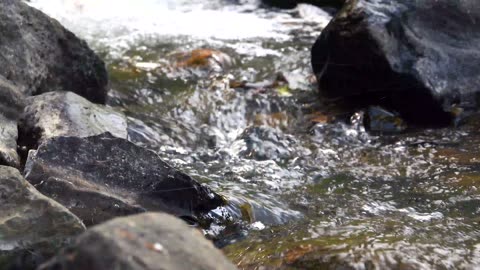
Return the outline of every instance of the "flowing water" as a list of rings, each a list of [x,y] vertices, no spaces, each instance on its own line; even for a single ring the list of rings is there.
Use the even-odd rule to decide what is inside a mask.
[[[228,0],[31,0],[31,4],[55,18],[90,44],[106,61],[111,78],[109,105],[123,111],[129,118],[129,134],[132,141],[156,151],[164,159],[208,185],[228,199],[230,206],[220,210],[243,222],[242,226],[230,229],[224,224],[215,224],[206,232],[216,238],[226,253],[240,268],[251,269],[387,269],[472,269],[480,267],[480,130],[480,125],[471,117],[455,128],[429,130],[418,129],[395,135],[367,134],[361,122],[361,112],[346,120],[329,121],[321,112],[326,108],[318,101],[310,66],[310,47],[331,18],[327,12],[307,5],[284,11],[260,8],[255,1]],[[215,56],[209,60],[192,58],[186,53],[196,49],[199,55]]]

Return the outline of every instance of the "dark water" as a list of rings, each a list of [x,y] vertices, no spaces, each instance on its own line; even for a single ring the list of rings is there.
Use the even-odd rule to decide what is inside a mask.
[[[230,214],[247,224],[246,237],[239,240],[237,230],[231,233],[236,242],[224,248],[225,253],[241,268],[251,269],[270,268],[301,269],[474,269],[480,266],[479,216],[480,206],[480,124],[473,116],[464,120],[460,127],[430,130],[415,129],[400,135],[369,135],[356,117],[329,121],[321,114],[327,108],[318,101],[311,74],[309,49],[329,18],[328,14],[309,6],[287,11],[263,10],[253,1],[237,4],[221,1],[169,1],[165,0],[115,1],[35,0],[34,4],[56,18],[88,41],[97,52],[104,57],[111,75],[111,88],[109,103],[129,116],[131,140],[156,151],[166,160],[210,186],[230,201]],[[202,48],[223,52],[226,56],[215,52],[218,61],[206,65],[202,59],[190,59],[181,53]],[[216,225],[207,232],[212,234],[223,229],[222,225]],[[280,72],[289,84],[276,79]],[[111,10],[107,15],[103,10],[106,6]]]

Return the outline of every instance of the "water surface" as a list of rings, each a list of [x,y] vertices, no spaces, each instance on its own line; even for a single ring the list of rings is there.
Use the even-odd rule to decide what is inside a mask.
[[[106,61],[112,79],[109,105],[117,108],[129,116],[131,140],[156,151],[167,161],[212,187],[230,201],[229,213],[237,220],[243,220],[246,230],[222,234],[227,239],[236,242],[224,248],[225,252],[240,268],[255,269],[262,265],[268,268],[303,269],[387,269],[449,269],[458,268],[473,269],[480,265],[479,217],[480,203],[480,138],[479,125],[472,116],[457,128],[429,130],[416,129],[400,135],[384,135],[368,134],[356,118],[327,123],[319,112],[325,109],[318,100],[311,73],[309,48],[331,17],[325,11],[305,5],[293,10],[280,11],[261,9],[255,1],[233,1],[103,0],[32,0],[31,4],[45,11],[88,42]],[[179,63],[178,54],[200,48],[221,51],[230,57],[228,68],[218,64],[207,68],[189,67]],[[280,72],[289,84],[271,85]],[[213,234],[223,229],[221,224],[207,232]],[[245,82],[249,87],[238,87],[239,82]]]

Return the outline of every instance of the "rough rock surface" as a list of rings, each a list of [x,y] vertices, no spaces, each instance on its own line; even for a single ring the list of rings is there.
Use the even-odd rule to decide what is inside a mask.
[[[82,232],[86,229],[81,221],[63,206],[53,200],[46,197],[39,192],[23,178],[17,169],[9,167],[0,166],[0,269],[5,269],[14,268],[23,269],[28,268],[28,264],[34,264],[44,260],[44,256],[53,255],[57,249],[61,247],[67,242],[69,238]]]
[[[51,92],[36,96],[30,97],[19,122],[20,140],[20,144],[26,146],[30,149],[35,149],[42,143],[50,138],[60,136],[66,136],[87,137],[101,134],[107,132],[111,133],[113,136],[126,139],[127,137],[127,123],[126,118],[123,114],[105,106],[95,104],[76,94],[71,92]]]
[[[68,137],[59,137],[49,140],[40,146],[36,152],[30,151],[25,170],[27,180],[34,184],[40,192],[60,202],[83,220],[87,226],[97,224],[112,218],[147,211],[162,211],[181,216],[198,216],[223,204],[223,199],[208,188],[200,184],[189,176],[173,168],[161,160],[156,153],[140,147],[123,139],[115,138],[108,133],[86,138]]]
[[[236,269],[212,243],[205,239],[201,232],[188,226],[181,220],[169,215],[160,213],[148,213],[139,215],[115,219],[106,223],[90,228],[87,232],[78,237],[72,246],[63,250],[54,258],[39,268],[39,270],[57,269],[82,270],[86,269],[93,270],[115,269],[120,270],[133,270],[137,269],[148,270],[189,270],[193,269],[200,270],[221,270]]]
[[[0,76],[0,165],[6,165],[14,167],[19,167],[19,157],[17,153],[17,140],[18,134],[16,121],[24,106],[23,102],[24,98],[19,89]]]
[[[480,91],[480,73],[478,69],[480,62],[480,7],[477,0],[462,0],[458,1],[442,0],[432,1],[350,0],[322,33],[312,49],[312,64],[318,79],[321,94],[328,98],[347,98],[358,106],[373,105],[380,105],[397,111],[410,122],[445,124],[451,120],[449,112],[454,104],[464,107],[475,107]]]
[[[5,165],[18,168],[20,165],[20,161],[19,156],[17,152],[17,140],[18,134],[16,121],[7,118],[0,114],[0,165]]]
[[[102,103],[106,102],[108,77],[104,63],[88,47],[86,43],[64,28],[55,20],[50,18],[41,12],[29,6],[22,1],[14,0],[1,0],[0,5],[0,64],[0,75],[18,87],[21,92],[27,95],[38,94],[51,91],[67,90],[77,93],[96,103]]]

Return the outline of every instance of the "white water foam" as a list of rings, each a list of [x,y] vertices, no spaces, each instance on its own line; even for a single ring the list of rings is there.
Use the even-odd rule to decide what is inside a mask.
[[[55,18],[72,31],[87,39],[129,40],[133,37],[144,36],[186,36],[206,39],[211,38],[228,40],[233,39],[246,39],[259,37],[266,38],[286,38],[285,34],[279,32],[280,25],[270,18],[263,18],[254,12],[242,12],[242,6],[227,5],[222,7],[208,3],[213,1],[202,1],[202,5],[195,1],[153,0],[32,0],[30,4]]]

